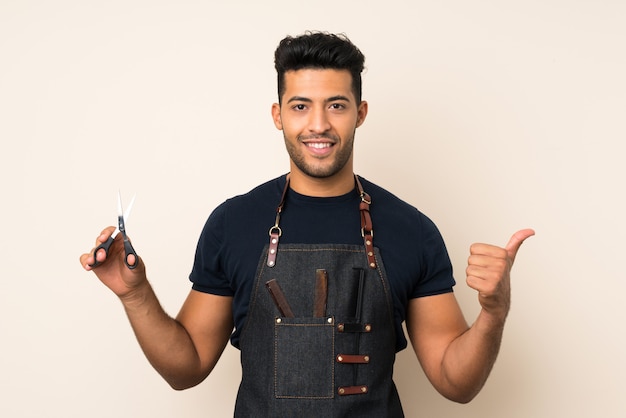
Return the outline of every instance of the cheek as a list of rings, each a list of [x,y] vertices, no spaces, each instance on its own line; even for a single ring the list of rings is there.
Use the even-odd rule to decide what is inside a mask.
[[[293,130],[288,126],[290,125],[284,125],[284,124],[280,126],[282,126],[283,136],[286,138],[290,138],[294,136]]]
[[[344,123],[338,126],[337,125],[335,126],[338,132],[340,132],[343,138],[344,137],[345,138],[353,136],[355,130],[358,126],[356,119],[350,121],[346,123]]]
[[[299,135],[302,131],[302,127],[297,122],[292,119],[286,118],[288,119],[282,118],[279,123],[283,132],[285,136],[292,137]]]

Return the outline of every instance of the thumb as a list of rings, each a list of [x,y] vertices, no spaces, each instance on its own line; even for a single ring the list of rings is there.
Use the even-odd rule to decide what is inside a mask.
[[[514,233],[505,247],[507,251],[510,258],[514,260],[519,249],[523,242],[528,238],[536,234],[533,229],[524,229]]]

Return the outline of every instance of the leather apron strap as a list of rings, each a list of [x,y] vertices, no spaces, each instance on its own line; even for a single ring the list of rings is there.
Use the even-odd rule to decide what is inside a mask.
[[[356,185],[361,201],[359,205],[361,224],[361,234],[363,238],[368,262],[368,266],[372,269],[376,269],[377,265],[374,250],[373,238],[374,234],[372,221],[369,210],[372,201],[370,196],[365,192],[357,175],[354,175]],[[270,239],[267,257],[267,267],[275,267],[279,240],[282,233],[279,225],[281,216],[284,206],[289,185],[289,175],[287,175],[285,184],[279,205],[276,210],[275,224],[269,230],[269,235]]]

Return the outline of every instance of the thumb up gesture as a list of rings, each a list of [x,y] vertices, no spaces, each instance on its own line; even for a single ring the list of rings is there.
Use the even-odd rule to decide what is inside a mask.
[[[526,239],[535,234],[533,229],[524,229],[515,233],[504,248],[491,245],[478,243],[471,245],[466,272],[468,286],[478,291],[479,302],[485,312],[498,318],[504,320],[510,308],[510,272],[519,248]]]

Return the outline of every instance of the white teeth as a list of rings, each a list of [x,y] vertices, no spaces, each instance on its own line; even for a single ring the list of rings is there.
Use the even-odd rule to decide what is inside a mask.
[[[312,147],[318,149],[328,148],[332,145],[329,143],[308,143],[306,144],[308,147]]]

